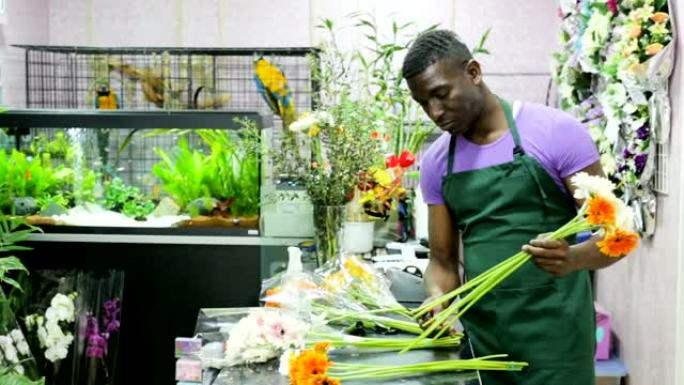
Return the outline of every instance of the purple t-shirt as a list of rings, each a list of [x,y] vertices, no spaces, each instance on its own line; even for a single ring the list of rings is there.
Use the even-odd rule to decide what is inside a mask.
[[[579,171],[596,162],[600,159],[596,146],[585,127],[578,121],[566,113],[540,104],[524,102],[514,104],[513,111],[523,147],[527,154],[536,159],[559,186],[566,192],[562,179]],[[484,168],[512,161],[514,144],[512,135],[509,131],[493,143],[481,145],[470,142],[461,135],[457,139],[453,172],[458,172]],[[446,172],[450,138],[450,134],[445,132],[435,141],[423,155],[420,173],[420,182],[424,201],[428,204],[444,204],[442,193],[442,179]]]

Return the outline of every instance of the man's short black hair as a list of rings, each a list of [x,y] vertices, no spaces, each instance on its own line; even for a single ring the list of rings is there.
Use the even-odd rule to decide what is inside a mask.
[[[419,74],[437,61],[444,58],[455,59],[460,62],[464,62],[472,59],[472,54],[468,48],[455,33],[449,30],[440,29],[421,33],[412,44],[403,62],[402,71],[402,76],[407,79]]]

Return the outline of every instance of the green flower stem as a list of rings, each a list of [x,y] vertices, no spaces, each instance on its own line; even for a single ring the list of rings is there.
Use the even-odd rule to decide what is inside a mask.
[[[328,322],[333,322],[343,320],[353,314],[365,315],[370,314],[393,313],[405,316],[407,319],[412,321],[414,319],[407,313],[407,309],[403,308],[379,308],[381,309],[376,309],[364,311],[360,311],[351,313],[347,313],[340,317],[332,318],[328,319]]]
[[[408,321],[398,320],[393,318],[352,311],[346,311],[328,307],[318,304],[314,304],[314,309],[332,316],[330,319],[335,320],[335,322],[342,321],[354,322],[358,321],[366,323],[370,323],[380,325],[413,334],[418,335],[422,333],[421,327],[414,321]]]
[[[367,349],[400,350],[414,342],[413,338],[369,338],[326,333],[320,333],[312,332],[307,335],[307,347],[317,342],[329,342],[332,347],[339,348],[349,347]],[[415,348],[420,349],[445,348],[456,347],[460,345],[463,335],[461,335],[437,339],[425,339]]]
[[[334,363],[329,372],[331,376],[343,380],[394,378],[412,376],[430,373],[469,370],[484,370],[517,371],[529,365],[525,362],[497,361],[494,359],[507,357],[507,355],[494,355],[479,358],[464,360],[451,360],[427,362],[408,365],[392,365],[388,366],[378,365],[365,365]]]

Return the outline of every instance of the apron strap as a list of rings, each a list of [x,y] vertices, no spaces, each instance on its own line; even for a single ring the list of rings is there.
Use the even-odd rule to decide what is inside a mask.
[[[453,172],[453,166],[455,155],[456,139],[457,135],[450,134],[450,138],[448,155],[447,166],[447,170],[446,174],[450,176]]]
[[[514,157],[525,155],[525,152],[521,144],[520,136],[512,112],[510,104],[505,100],[497,97],[500,101],[504,110],[505,116],[515,144],[513,151]],[[457,136],[452,134],[451,134],[450,138],[448,154],[446,175],[449,175],[453,173],[453,167],[456,150],[456,142]]]
[[[505,113],[506,119],[514,141],[515,146],[513,151],[515,156],[520,156],[526,154],[521,144],[520,136],[517,127],[515,120],[513,116],[512,111],[510,104],[506,100],[499,98]]]

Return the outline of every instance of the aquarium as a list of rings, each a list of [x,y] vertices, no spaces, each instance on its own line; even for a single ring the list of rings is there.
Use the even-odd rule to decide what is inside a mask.
[[[262,178],[261,137],[273,127],[271,116],[256,112],[214,111],[120,111],[50,110],[8,110],[0,114],[0,146],[0,211],[28,217],[29,223],[50,227],[71,226],[132,228],[185,228],[242,229],[253,234],[259,229],[260,197]]]

